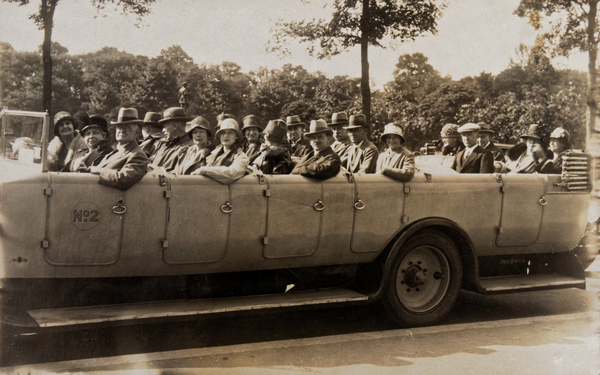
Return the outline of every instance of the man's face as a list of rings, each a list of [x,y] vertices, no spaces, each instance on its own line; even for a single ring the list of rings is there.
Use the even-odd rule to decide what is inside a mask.
[[[443,137],[442,139],[444,147],[449,148],[455,147],[458,143],[458,138],[452,137]]]
[[[490,134],[486,132],[487,133],[479,133],[478,138],[478,144],[481,146],[485,146],[489,143],[490,139]]]
[[[105,135],[101,130],[99,127],[89,127],[85,131],[83,135],[86,144],[90,150],[96,147],[97,145],[100,141],[105,139]]]
[[[309,140],[311,145],[315,152],[319,152],[319,151],[323,150],[329,146],[329,139],[328,135],[324,132],[314,135],[310,136]]]
[[[287,133],[289,141],[294,142],[300,140],[303,133],[303,126],[290,126],[292,127],[288,127]]]
[[[330,127],[333,131],[333,136],[337,141],[341,142],[347,139],[348,137],[348,131],[342,127],[344,126],[342,125],[331,125]]]
[[[162,130],[168,139],[171,139],[179,135],[178,133],[180,132],[179,129],[181,128],[181,124],[177,121],[169,121],[164,124],[163,129],[164,130]]]
[[[357,145],[362,142],[365,138],[365,129],[361,127],[360,128],[356,128],[348,129],[349,137],[352,142]]]
[[[467,132],[461,133],[462,140],[466,147],[472,147],[476,145],[477,145],[478,133],[478,132],[473,131],[471,132]]]
[[[72,122],[68,120],[65,120],[60,123],[58,128],[59,134],[61,137],[70,136],[74,135],[74,127]]]
[[[137,125],[133,124],[126,124],[124,125],[117,125],[116,128],[115,138],[119,144],[124,145],[136,140],[137,132]]]
[[[259,130],[256,128],[252,127],[245,130],[244,134],[245,136],[249,142],[257,142],[259,138]]]

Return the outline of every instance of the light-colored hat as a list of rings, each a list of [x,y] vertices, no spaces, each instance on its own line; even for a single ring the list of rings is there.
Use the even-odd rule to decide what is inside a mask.
[[[297,126],[301,126],[305,127],[307,125],[303,122],[301,122],[301,120],[299,116],[298,115],[294,115],[292,116],[287,116],[286,120],[286,124],[288,128],[290,127]]]
[[[207,132],[208,138],[210,138],[212,134],[209,123],[206,119],[201,116],[198,116],[191,121],[186,124],[186,132],[190,137],[191,139],[192,135],[192,131],[197,128],[203,129]]]
[[[333,113],[331,123],[328,123],[328,126],[342,125],[346,125],[349,123],[347,114],[344,112],[340,112],[336,113]]]
[[[192,120],[192,118],[188,116],[184,108],[178,107],[171,107],[164,111],[163,119],[159,120],[157,124],[162,124],[164,127],[164,123],[171,121],[175,121],[188,122]]]
[[[349,129],[366,128],[367,126],[366,120],[366,116],[363,114],[360,114],[356,115],[351,115],[350,117],[348,126],[344,127],[344,129]]]
[[[160,113],[154,112],[147,112],[145,115],[143,122],[144,122],[144,125],[159,125],[158,122],[162,119],[162,115]]]
[[[118,118],[116,122],[111,122],[111,124],[116,125],[127,125],[131,124],[140,125],[144,122],[138,118],[138,114],[137,109],[133,108],[123,108],[123,107],[119,109]]]
[[[449,123],[445,125],[444,125],[441,131],[441,137],[444,138],[460,138],[460,133],[459,135],[458,130],[459,126],[455,124]]]
[[[241,131],[240,130],[239,125],[236,120],[235,120],[231,118],[228,118],[223,120],[222,119],[219,130],[216,131],[215,136],[218,140],[220,133],[224,130],[233,130],[236,134],[238,138],[238,142],[239,140],[241,142],[244,137]]]
[[[279,119],[269,121],[263,133],[268,141],[272,143],[282,143],[287,137],[287,126],[285,122]]]
[[[309,127],[309,131],[303,135],[307,136],[305,137],[310,137],[317,134],[321,133],[325,133],[331,135],[333,134],[333,131],[328,127],[327,123],[324,119],[320,119],[318,120],[312,120]]]
[[[401,143],[405,143],[405,139],[403,133],[403,129],[399,126],[393,123],[392,123],[385,125],[383,134],[381,136],[381,140],[385,142],[385,137],[388,135],[396,135],[400,137],[401,141]]]
[[[494,131],[490,128],[489,124],[488,126],[485,122],[480,122],[476,124],[478,125],[480,129],[479,132],[481,133],[485,133],[494,134]]]
[[[466,123],[457,129],[458,133],[477,132],[481,129],[479,127],[477,124],[473,123]]]
[[[245,129],[252,128],[256,128],[260,131],[262,131],[262,126],[261,126],[259,118],[255,115],[248,115],[243,118],[243,126],[241,130],[243,133]]]
[[[554,129],[552,133],[550,135],[550,139],[560,139],[565,140],[568,144],[570,141],[570,133],[563,128],[558,128]]]

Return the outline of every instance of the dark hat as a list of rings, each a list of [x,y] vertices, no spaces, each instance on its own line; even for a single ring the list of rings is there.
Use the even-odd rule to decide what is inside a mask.
[[[204,118],[202,116],[198,116],[191,121],[186,124],[186,132],[190,137],[191,139],[192,135],[192,131],[197,128],[203,129],[206,131],[209,138],[211,137],[212,133],[210,129],[210,125],[208,121]]]
[[[473,123],[466,123],[457,129],[458,133],[477,132],[481,129],[479,127],[477,124]]]
[[[384,141],[386,136],[389,135],[396,135],[400,137],[401,143],[405,143],[405,139],[403,133],[403,129],[399,126],[393,123],[391,123],[384,126],[384,132],[381,136],[381,140]]]
[[[348,117],[346,113],[344,112],[340,112],[338,113],[333,113],[331,123],[328,123],[328,126],[341,125],[347,125],[348,123]]]
[[[220,128],[216,131],[215,136],[218,140],[219,134],[224,130],[233,130],[236,134],[238,138],[238,141],[242,141],[244,137],[240,130],[239,125],[236,120],[231,118],[228,118],[222,121],[221,120]]]
[[[356,115],[351,115],[350,117],[348,126],[344,127],[344,129],[350,129],[365,128],[367,127],[366,120],[366,116],[363,114],[360,114]]]
[[[305,126],[307,125],[303,122],[301,122],[301,120],[299,116],[298,115],[295,115],[291,116],[287,116],[286,121],[286,123],[287,127],[300,126],[306,127]]]
[[[245,129],[252,128],[256,128],[260,131],[262,131],[262,127],[260,123],[260,121],[258,117],[254,115],[248,115],[243,118],[243,126],[241,130],[243,133]]]
[[[546,125],[533,124],[528,127],[528,132],[520,137],[525,139],[530,138],[534,139],[543,140],[548,134],[547,135]]]
[[[489,124],[488,126],[485,122],[480,122],[476,124],[478,125],[480,129],[479,132],[481,133],[485,133],[494,134],[494,131],[490,128]]]
[[[460,138],[460,133],[459,135],[458,130],[459,126],[455,124],[449,123],[445,125],[444,125],[441,131],[441,137],[444,138]]]
[[[107,133],[108,133],[108,122],[106,118],[104,116],[95,114],[88,117],[88,123],[86,124],[82,124],[80,127],[79,131],[82,136],[87,129],[91,127],[99,127],[102,132]]]
[[[131,124],[140,125],[144,122],[138,118],[138,114],[137,109],[133,108],[123,108],[123,107],[119,109],[118,118],[116,122],[111,122],[111,124],[116,125],[126,125]]]
[[[54,125],[53,132],[55,136],[59,136],[59,131],[58,133],[59,125],[63,122],[70,121],[73,125],[73,127],[74,131],[78,122],[77,121],[74,117],[70,115],[70,113],[65,111],[61,111],[56,114],[54,118]]]
[[[162,119],[162,115],[160,113],[154,112],[147,112],[145,115],[143,122],[144,122],[144,125],[161,125],[157,122]]]
[[[287,126],[285,122],[279,119],[269,121],[263,133],[268,141],[272,143],[281,143],[285,141],[287,137]]]
[[[171,107],[164,111],[163,118],[157,122],[164,126],[165,122],[173,121],[188,122],[192,120],[192,118],[188,116],[184,108],[178,107]]]
[[[321,133],[325,133],[331,135],[333,134],[333,132],[328,126],[326,121],[322,119],[318,119],[320,120],[312,120],[309,127],[309,131],[303,135],[307,136],[305,137],[310,137],[317,134]]]

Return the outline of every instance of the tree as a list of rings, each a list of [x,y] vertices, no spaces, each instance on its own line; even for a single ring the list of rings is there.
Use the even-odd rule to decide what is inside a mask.
[[[600,133],[596,128],[596,119],[598,112],[597,83],[597,58],[599,37],[597,23],[598,0],[522,0],[514,12],[521,17],[528,17],[532,25],[539,30],[544,29],[543,16],[549,17],[548,28],[541,36],[552,46],[552,55],[568,56],[575,49],[588,53],[587,120],[586,148],[591,147],[591,134]],[[540,38],[537,42],[542,43]]]
[[[426,32],[436,33],[436,21],[441,15],[442,6],[435,5],[434,0],[335,0],[333,4],[333,13],[329,21],[318,19],[307,21],[278,22],[274,30],[274,38],[267,48],[270,52],[279,51],[285,54],[290,53],[286,46],[290,39],[299,39],[301,43],[309,43],[308,51],[311,56],[315,56],[320,59],[336,55],[356,45],[360,45],[361,51],[361,86],[363,111],[369,123],[371,119],[371,95],[369,78],[368,45],[383,47],[383,39],[390,38],[400,42],[411,40]]]
[[[51,113],[52,105],[52,68],[53,62],[51,54],[53,20],[54,12],[60,0],[40,0],[39,10],[37,14],[33,14],[29,17],[38,25],[39,29],[44,31],[44,40],[42,46],[43,76],[43,108],[47,111]],[[157,0],[91,0],[93,5],[98,9],[104,9],[107,4],[116,4],[121,6],[124,14],[133,14],[137,16],[139,22],[144,15],[150,12],[150,5]],[[3,2],[16,3],[22,6],[30,3],[30,0],[2,0]]]

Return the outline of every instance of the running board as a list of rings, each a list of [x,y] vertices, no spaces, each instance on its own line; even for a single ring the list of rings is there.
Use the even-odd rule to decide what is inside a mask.
[[[152,319],[199,316],[223,313],[282,308],[327,304],[364,302],[368,301],[368,296],[344,288],[330,288],[332,289],[315,290],[280,294],[211,299],[183,300],[165,301],[129,304],[123,304],[32,310],[28,311],[29,315],[36,321],[39,326],[44,328],[106,323],[112,323],[145,319]]]
[[[513,276],[485,277],[479,279],[479,284],[484,293],[489,294],[519,292],[551,289],[574,288],[585,289],[586,284],[585,279],[580,279],[563,275],[549,274],[542,274],[540,275],[523,275]]]

